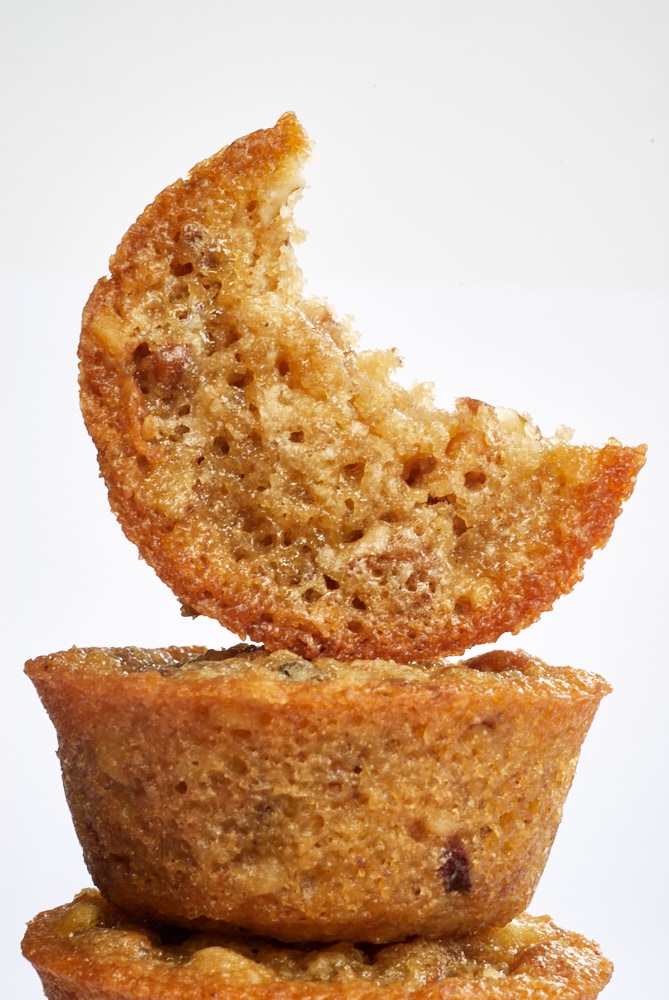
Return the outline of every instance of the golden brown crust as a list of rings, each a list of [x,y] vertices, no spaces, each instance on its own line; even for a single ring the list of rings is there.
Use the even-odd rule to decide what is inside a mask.
[[[419,939],[375,950],[343,943],[330,946],[283,947],[262,939],[170,934],[166,939],[159,929],[132,922],[128,915],[105,902],[94,890],[83,891],[72,903],[38,915],[29,925],[23,941],[23,953],[40,975],[48,1000],[225,1000],[380,1000],[557,1000],[594,1000],[610,979],[613,968],[596,944],[579,935],[561,930],[546,917],[522,916],[504,928],[457,941],[424,942]]]
[[[532,623],[580,578],[585,560],[604,543],[644,461],[644,448],[628,449],[613,441],[600,449],[542,439],[526,420],[471,400],[461,400],[452,414],[435,409],[424,386],[405,391],[391,377],[398,362],[392,352],[355,352],[352,333],[322,302],[302,298],[302,278],[293,255],[294,232],[289,206],[302,185],[301,168],[310,148],[307,137],[293,115],[284,115],[276,126],[236,141],[159,195],[128,231],[85,307],[80,344],[81,403],[114,509],[126,534],[188,609],[215,618],[239,636],[306,656],[423,658],[456,654]]]
[[[466,933],[509,920],[527,906],[546,862],[586,732],[608,685],[599,677],[569,668],[550,668],[522,654],[497,651],[460,664],[306,660],[289,653],[243,647],[234,651],[75,649],[30,661],[26,668],[56,728],[66,793],[88,868],[102,893],[132,913],[178,924],[232,926],[287,941],[348,939],[378,942]]]

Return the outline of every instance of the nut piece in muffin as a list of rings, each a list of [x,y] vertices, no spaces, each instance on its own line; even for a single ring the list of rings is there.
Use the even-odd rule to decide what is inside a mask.
[[[232,927],[290,942],[339,939],[378,942],[466,933],[505,923],[527,907],[546,862],[574,774],[581,745],[608,685],[601,677],[569,668],[551,668],[523,654],[497,651],[459,663],[305,660],[290,652],[240,647],[224,651],[189,649],[74,649],[29,661],[26,668],[56,728],[66,796],[92,879],[105,896],[138,917],[197,927]]]
[[[559,929],[549,918],[521,915],[505,927],[456,940],[425,941],[418,939],[383,947],[348,944],[283,946],[265,939],[191,933],[134,922],[129,915],[106,902],[97,892],[88,889],[64,906],[38,915],[28,926],[22,950],[41,978],[47,1000],[184,1000],[380,1000],[535,1000],[594,1000],[609,981],[613,969],[597,945],[578,934]]]
[[[523,416],[470,399],[458,400],[452,413],[435,408],[428,386],[405,389],[392,377],[399,362],[393,351],[358,351],[352,330],[321,300],[305,297],[293,246],[298,238],[291,207],[301,190],[310,141],[293,114],[285,114],[276,125],[232,143],[161,193],[127,232],[85,307],[80,342],[81,403],[113,508],[125,532],[188,611],[214,617],[239,637],[313,657],[407,659],[454,655],[530,624],[580,579],[586,559],[604,543],[644,461],[644,448],[625,448],[613,439],[600,448],[574,445],[562,437],[546,438]]]

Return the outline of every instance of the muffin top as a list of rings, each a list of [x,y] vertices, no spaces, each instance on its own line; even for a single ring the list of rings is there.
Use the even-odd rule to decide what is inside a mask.
[[[291,208],[301,189],[310,142],[295,116],[287,113],[275,125],[232,143],[161,193],[127,232],[84,309],[79,352],[82,412],[97,448],[112,507],[126,533],[190,613],[212,616],[238,636],[308,657],[417,659],[456,654],[527,626],[576,583],[591,552],[604,543],[644,461],[644,448],[626,448],[612,440],[600,448],[572,445],[565,434],[545,439],[526,417],[470,399],[460,400],[450,412],[435,407],[429,386],[402,387],[393,377],[400,360],[393,351],[359,351],[352,331],[323,301],[306,297],[293,246],[299,238]]]

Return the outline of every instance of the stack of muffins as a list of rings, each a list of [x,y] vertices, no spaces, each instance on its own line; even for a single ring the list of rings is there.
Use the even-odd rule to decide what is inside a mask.
[[[466,650],[527,626],[577,582],[592,551],[605,544],[644,460],[644,448],[575,446],[565,434],[545,439],[525,417],[472,400],[460,400],[452,413],[436,409],[425,386],[404,389],[391,378],[398,361],[392,352],[357,352],[352,331],[319,300],[305,298],[292,246],[298,237],[291,213],[310,143],[290,113],[272,127],[236,141],[159,195],[127,233],[84,310],[80,351],[81,403],[115,512],[125,532],[191,615],[211,615],[248,643],[229,648],[73,649],[28,661],[26,668],[57,730],[65,793],[95,888],[31,921],[22,945],[51,1000],[165,1000],[407,997],[417,1000],[495,998],[595,999],[612,973],[596,944],[525,912],[545,866],[586,733],[609,685],[600,677],[499,649],[458,661]]]

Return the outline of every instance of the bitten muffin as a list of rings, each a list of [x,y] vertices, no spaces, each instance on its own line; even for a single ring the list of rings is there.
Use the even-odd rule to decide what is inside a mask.
[[[467,933],[504,923],[526,908],[546,863],[585,735],[608,685],[600,677],[568,668],[549,668],[524,654],[495,651],[462,663],[306,660],[289,652],[240,647],[221,652],[201,650],[74,649],[29,661],[26,668],[57,730],[65,791],[91,877],[106,897],[135,915],[195,927],[232,927],[290,942],[339,939],[376,942]]]
[[[79,351],[82,412],[97,449],[111,504],[126,534],[190,612],[214,617],[239,637],[309,657],[416,659],[458,654],[530,624],[580,579],[586,559],[604,543],[644,461],[644,448],[625,448],[613,439],[600,448],[572,445],[564,435],[546,439],[525,417],[467,398],[450,413],[436,408],[426,385],[405,390],[392,377],[399,362],[394,352],[357,352],[353,332],[320,300],[305,298],[292,244],[298,236],[290,210],[303,185],[302,169],[309,152],[308,138],[293,114],[286,114],[274,126],[234,142],[161,193],[129,229],[85,306]]]
[[[506,927],[459,940],[413,941],[378,948],[341,943],[325,946],[282,946],[264,939],[187,933],[135,923],[128,915],[104,901],[94,890],[87,890],[66,906],[40,914],[30,923],[23,941],[23,953],[40,975],[47,1000],[185,1000],[380,1000],[576,1000],[594,1000],[610,979],[612,967],[597,945],[580,935],[560,930],[546,917],[520,916]]]

